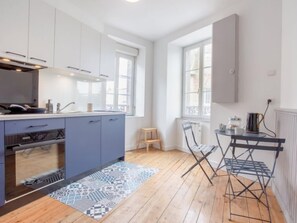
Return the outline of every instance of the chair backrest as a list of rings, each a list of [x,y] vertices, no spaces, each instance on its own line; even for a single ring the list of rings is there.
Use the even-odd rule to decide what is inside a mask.
[[[189,121],[184,121],[182,124],[183,131],[185,136],[186,142],[187,145],[191,152],[192,152],[192,150],[193,146],[198,145],[196,141],[194,132],[192,127],[192,123]]]
[[[255,137],[236,135],[232,135],[231,137],[232,141],[230,144],[231,147],[243,148],[247,149],[262,150],[270,151],[274,151],[278,153],[281,151],[283,151],[282,143],[285,143],[285,139],[283,138],[271,138],[259,137]],[[254,144],[249,144],[249,142],[254,142]],[[243,140],[244,142],[244,143],[242,142]]]

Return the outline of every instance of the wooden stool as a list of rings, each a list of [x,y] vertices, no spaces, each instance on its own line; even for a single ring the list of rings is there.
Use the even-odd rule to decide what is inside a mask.
[[[158,133],[157,128],[141,128],[139,134],[138,142],[137,145],[137,149],[138,149],[140,144],[142,143],[146,144],[146,149],[148,153],[149,149],[149,145],[153,144],[154,143],[159,143],[160,147],[160,149],[162,149],[162,145],[161,140],[159,137]],[[151,134],[149,136],[149,138],[147,134]],[[143,140],[142,138],[143,135]]]

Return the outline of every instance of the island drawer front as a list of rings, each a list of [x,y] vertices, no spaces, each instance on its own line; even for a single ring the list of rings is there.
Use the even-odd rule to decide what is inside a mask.
[[[64,129],[65,127],[65,119],[61,118],[57,118],[53,119],[39,119],[25,120],[9,121],[5,121],[5,135],[9,135],[25,133],[34,132],[38,132],[51,130],[58,129]]]

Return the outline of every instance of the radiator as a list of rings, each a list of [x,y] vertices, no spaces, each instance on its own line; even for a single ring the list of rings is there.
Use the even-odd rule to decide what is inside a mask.
[[[182,122],[186,120],[179,119],[177,125],[177,130],[179,138],[179,143],[178,147],[180,147],[180,149],[186,152],[189,152],[189,150],[187,146],[185,138],[182,127]],[[199,144],[203,143],[202,142],[202,127],[200,122],[192,120],[188,120],[191,122],[193,131],[195,136],[196,142]]]
[[[284,151],[280,153],[280,155],[277,161],[277,164],[275,172],[275,177],[273,187],[273,189],[277,197],[285,216],[288,223],[293,223],[297,222],[297,173],[296,175],[297,167],[297,112],[277,111],[277,128],[278,136],[281,137],[286,138],[286,141],[284,145]]]

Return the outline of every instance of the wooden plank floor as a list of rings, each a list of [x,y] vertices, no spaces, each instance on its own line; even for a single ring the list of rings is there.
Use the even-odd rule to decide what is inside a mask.
[[[146,223],[161,222],[175,223],[183,222],[192,223],[196,222],[207,223],[229,222],[229,206],[228,199],[223,196],[226,187],[227,177],[216,177],[213,181],[215,186],[211,186],[198,166],[183,178],[179,177],[194,163],[192,155],[175,150],[166,152],[152,149],[147,153],[144,149],[126,153],[126,161],[150,167],[157,167],[160,171],[146,182],[137,190],[126,199],[120,203],[107,215],[99,221],[106,223],[118,222],[122,223],[129,222]],[[67,223],[73,222],[80,223],[97,222],[74,209],[40,193],[35,193],[9,203],[0,208],[0,223],[29,222],[47,223],[56,222]],[[249,199],[240,199],[235,202],[232,208],[242,214],[259,217],[267,215],[258,203]],[[269,197],[271,206],[273,222],[278,223],[285,222],[282,212],[271,190],[269,188]],[[255,222],[257,221],[236,217],[231,222]],[[203,164],[208,172],[210,173],[210,168]]]

